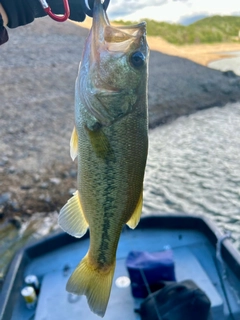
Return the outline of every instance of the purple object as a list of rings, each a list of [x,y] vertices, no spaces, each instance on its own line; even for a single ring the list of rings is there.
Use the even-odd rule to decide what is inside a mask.
[[[131,285],[132,293],[135,298],[145,298],[149,293],[149,291],[153,292],[160,289],[162,286],[162,281],[176,281],[174,269],[173,253],[172,250],[165,250],[167,251],[155,252],[151,253],[142,251],[131,251],[128,255],[126,262],[126,266],[128,270],[131,281]]]

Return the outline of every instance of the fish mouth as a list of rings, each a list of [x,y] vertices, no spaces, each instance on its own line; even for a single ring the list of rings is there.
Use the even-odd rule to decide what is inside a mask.
[[[97,53],[102,45],[107,45],[104,47],[110,51],[120,51],[125,52],[128,50],[129,46],[137,48],[145,39],[146,33],[146,23],[142,22],[138,24],[128,26],[124,26],[116,27],[111,26],[110,22],[103,4],[102,4],[101,0],[95,0],[94,3],[93,13],[92,30],[92,34],[94,46],[93,50]]]

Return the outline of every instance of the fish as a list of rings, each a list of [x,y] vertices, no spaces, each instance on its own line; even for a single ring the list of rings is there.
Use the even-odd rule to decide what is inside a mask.
[[[86,40],[75,86],[75,123],[70,142],[70,155],[73,160],[77,158],[78,168],[77,190],[60,211],[59,218],[59,225],[64,231],[73,236],[80,238],[89,230],[90,236],[90,243],[88,252],[73,272],[68,281],[66,287],[67,291],[79,295],[86,295],[90,309],[102,318],[105,314],[110,295],[116,261],[116,252],[122,228],[127,224],[131,228],[135,228],[139,222],[143,203],[143,182],[148,150],[148,119],[147,96],[149,51],[146,39],[146,23],[142,22],[136,25],[117,27],[111,25],[101,0],[94,0],[92,27]]]

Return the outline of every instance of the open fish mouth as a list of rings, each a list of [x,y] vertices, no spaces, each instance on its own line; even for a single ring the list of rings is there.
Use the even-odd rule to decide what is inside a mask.
[[[133,45],[135,42],[135,46],[138,46],[142,39],[144,43],[144,38],[146,34],[146,23],[142,22],[138,24],[127,26],[123,26],[115,27],[111,26],[110,22],[106,13],[104,6],[101,2],[101,0],[96,0],[94,3],[93,16],[92,31],[93,41],[95,44],[104,42],[109,45],[107,45],[107,49],[111,51],[127,51],[130,45]]]

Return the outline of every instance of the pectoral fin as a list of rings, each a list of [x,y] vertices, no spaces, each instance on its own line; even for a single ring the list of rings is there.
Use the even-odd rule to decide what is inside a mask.
[[[77,238],[79,238],[83,236],[86,232],[88,228],[88,224],[83,214],[83,212],[80,200],[78,191],[76,191],[73,195],[73,197],[68,200],[68,201],[60,211],[59,217],[58,218],[58,222],[60,226],[64,231],[73,236]]]
[[[142,210],[143,200],[143,191],[142,191],[139,198],[137,205],[131,217],[127,223],[128,226],[133,229],[138,225],[140,218]]]
[[[113,150],[110,143],[108,138],[101,128],[98,130],[92,131],[87,128],[85,129],[87,130],[94,152],[96,153],[97,157],[104,159],[109,158],[114,159],[114,155]]]
[[[77,132],[75,126],[74,126],[71,137],[70,142],[70,155],[73,161],[74,161],[78,154],[78,137]]]

